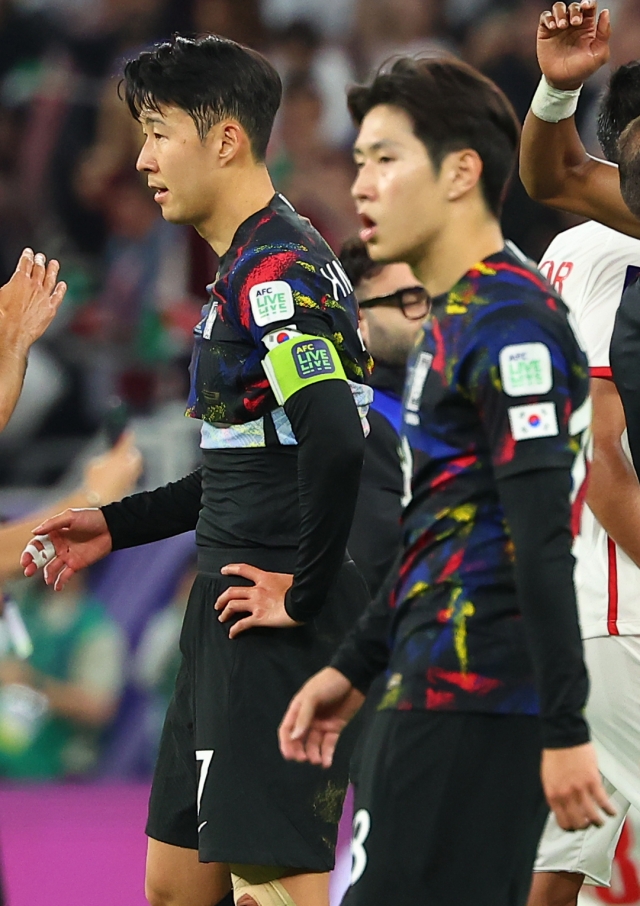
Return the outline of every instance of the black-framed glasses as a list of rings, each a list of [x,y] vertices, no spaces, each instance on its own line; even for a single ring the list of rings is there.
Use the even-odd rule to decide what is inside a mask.
[[[359,307],[363,309],[372,308],[378,306],[396,307],[400,309],[405,317],[410,320],[417,320],[423,318],[430,313],[431,301],[425,288],[420,285],[399,290],[387,295],[359,301]]]

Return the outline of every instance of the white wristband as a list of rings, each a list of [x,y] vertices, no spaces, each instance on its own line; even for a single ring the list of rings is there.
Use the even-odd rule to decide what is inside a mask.
[[[582,86],[572,90],[562,90],[551,87],[543,75],[531,103],[531,110],[537,118],[550,123],[555,123],[573,116],[576,110]]]

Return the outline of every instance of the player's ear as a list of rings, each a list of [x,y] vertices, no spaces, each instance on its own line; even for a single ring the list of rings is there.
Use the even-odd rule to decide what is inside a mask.
[[[448,154],[441,165],[441,171],[447,181],[447,200],[456,201],[478,185],[482,175],[483,163],[478,153],[472,149],[465,149]]]
[[[221,166],[226,166],[238,157],[238,155],[250,151],[250,144],[245,131],[236,121],[231,120],[220,123],[216,129],[217,135],[216,149],[219,161]]]

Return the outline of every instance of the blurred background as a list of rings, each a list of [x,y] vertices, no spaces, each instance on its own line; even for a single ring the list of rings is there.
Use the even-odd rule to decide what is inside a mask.
[[[496,80],[523,119],[539,77],[535,54],[535,30],[545,0],[0,0],[0,284],[8,279],[25,245],[59,258],[70,291],[52,327],[32,351],[22,400],[0,440],[0,516],[8,522],[54,502],[96,477],[94,456],[106,450],[127,420],[145,460],[137,487],[152,487],[183,476],[198,463],[198,423],[183,417],[192,331],[217,267],[213,253],[192,229],[166,224],[134,165],[142,135],[117,94],[124,59],[173,34],[219,33],[261,50],[275,65],[284,80],[284,96],[267,159],[275,185],[323,234],[335,250],[358,229],[348,189],[354,175],[350,150],[354,135],[344,100],[347,85],[370,76],[379,64],[395,54],[455,54]],[[27,663],[15,660],[0,625],[0,840],[11,904],[58,903],[103,903],[94,881],[99,868],[106,903],[142,904],[144,802],[162,721],[177,666],[180,623],[193,573],[193,538],[184,537],[111,556],[54,602],[39,581],[17,582],[7,566],[5,590],[17,598],[37,649]],[[515,176],[504,212],[504,234],[536,261],[556,233],[571,221],[530,201]],[[614,21],[613,68],[640,55],[640,3],[636,0],[610,0]],[[100,495],[119,496],[132,487],[140,470],[121,454],[102,464]],[[590,151],[597,154],[595,106],[606,75],[604,71],[584,90],[578,113],[580,130]],[[127,872],[104,870],[114,841],[113,857],[122,868],[125,848],[138,886],[113,892]],[[65,868],[60,854],[84,846],[88,874]],[[58,683],[60,695],[45,700],[34,677],[46,675]],[[637,872],[636,889],[604,902],[635,903],[640,895]],[[33,842],[40,834],[42,878],[34,871]],[[65,782],[63,786],[24,788],[33,780]]]

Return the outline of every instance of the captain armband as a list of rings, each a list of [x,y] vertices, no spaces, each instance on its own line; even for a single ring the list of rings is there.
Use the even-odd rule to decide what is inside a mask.
[[[327,380],[348,380],[336,349],[331,341],[320,337],[296,333],[295,337],[287,336],[281,342],[278,337],[274,343],[265,342],[269,351],[263,360],[262,364],[277,401],[281,406],[297,392],[307,386]]]

